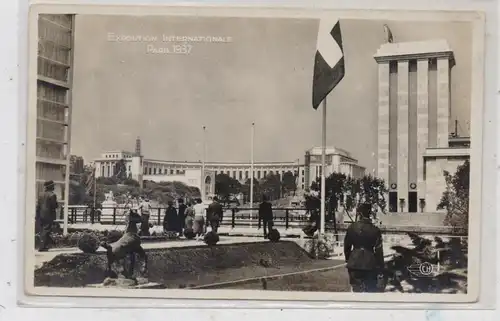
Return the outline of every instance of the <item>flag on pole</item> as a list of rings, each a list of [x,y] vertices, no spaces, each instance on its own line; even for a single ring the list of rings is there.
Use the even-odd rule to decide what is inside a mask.
[[[317,109],[320,104],[339,82],[343,79],[345,72],[344,59],[340,23],[339,19],[321,19],[319,25],[317,43],[317,49],[315,57],[313,84],[313,108]]]
[[[95,182],[95,171],[97,170],[93,166],[91,174],[88,176],[86,182],[85,181],[86,193],[89,194],[93,190]]]

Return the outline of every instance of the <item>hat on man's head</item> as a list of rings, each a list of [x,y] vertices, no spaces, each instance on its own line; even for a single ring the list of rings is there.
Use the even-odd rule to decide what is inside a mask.
[[[173,206],[173,201],[169,201],[166,203],[170,206]]]
[[[55,183],[54,185],[54,181],[50,180],[48,182],[47,180],[44,184],[44,187],[47,188],[49,188],[54,187]]]

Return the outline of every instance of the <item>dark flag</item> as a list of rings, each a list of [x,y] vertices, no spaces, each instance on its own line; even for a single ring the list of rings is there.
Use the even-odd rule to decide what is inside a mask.
[[[340,23],[338,19],[321,19],[319,26],[317,44],[317,49],[315,57],[313,84],[313,108],[317,109],[319,105],[333,89],[343,78],[345,73],[344,59]]]

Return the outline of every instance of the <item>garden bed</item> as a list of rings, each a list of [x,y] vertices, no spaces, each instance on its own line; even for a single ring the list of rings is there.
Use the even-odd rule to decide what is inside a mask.
[[[299,246],[295,242],[283,241],[278,243],[266,242],[218,245],[213,247],[209,247],[205,245],[188,247],[157,249],[151,249],[147,250],[149,266],[148,281],[163,284],[168,288],[187,288],[220,282],[233,281],[245,278],[262,277],[282,273],[288,273],[337,265],[344,262],[328,260],[316,260],[312,258]],[[104,279],[104,273],[106,265],[106,255],[99,253],[95,254],[75,253],[73,254],[60,254],[50,261],[45,263],[39,268],[35,270],[35,286],[76,287],[82,287],[92,284],[101,283]]]
[[[77,247],[79,238],[85,233],[91,233],[97,236],[100,242],[105,241],[111,243],[116,241],[123,235],[123,231],[119,230],[107,230],[101,231],[86,229],[68,229],[68,235],[61,235],[63,234],[58,232],[50,234],[53,241],[51,245],[52,248],[64,248]],[[141,236],[141,242],[153,242],[173,240],[179,240],[179,237],[175,237],[161,233],[152,233],[152,236]],[[38,233],[35,237],[35,248],[38,248],[40,244],[40,238]]]
[[[341,268],[331,269],[320,271],[307,272],[281,276],[274,276],[240,282],[236,282],[232,284],[226,284],[216,285],[210,288],[224,289],[257,290],[282,291],[315,292],[351,292],[348,274],[346,269],[342,267]]]

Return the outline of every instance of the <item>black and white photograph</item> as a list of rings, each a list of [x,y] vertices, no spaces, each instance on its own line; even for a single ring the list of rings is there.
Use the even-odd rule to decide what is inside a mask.
[[[477,299],[479,283],[479,227],[481,220],[481,138],[484,43],[483,16],[476,12],[349,11],[284,9],[148,7],[136,11],[125,7],[34,5],[30,17],[30,65],[26,208],[25,290],[31,295],[184,298],[213,298],[247,300],[323,300],[428,302],[471,302]]]

